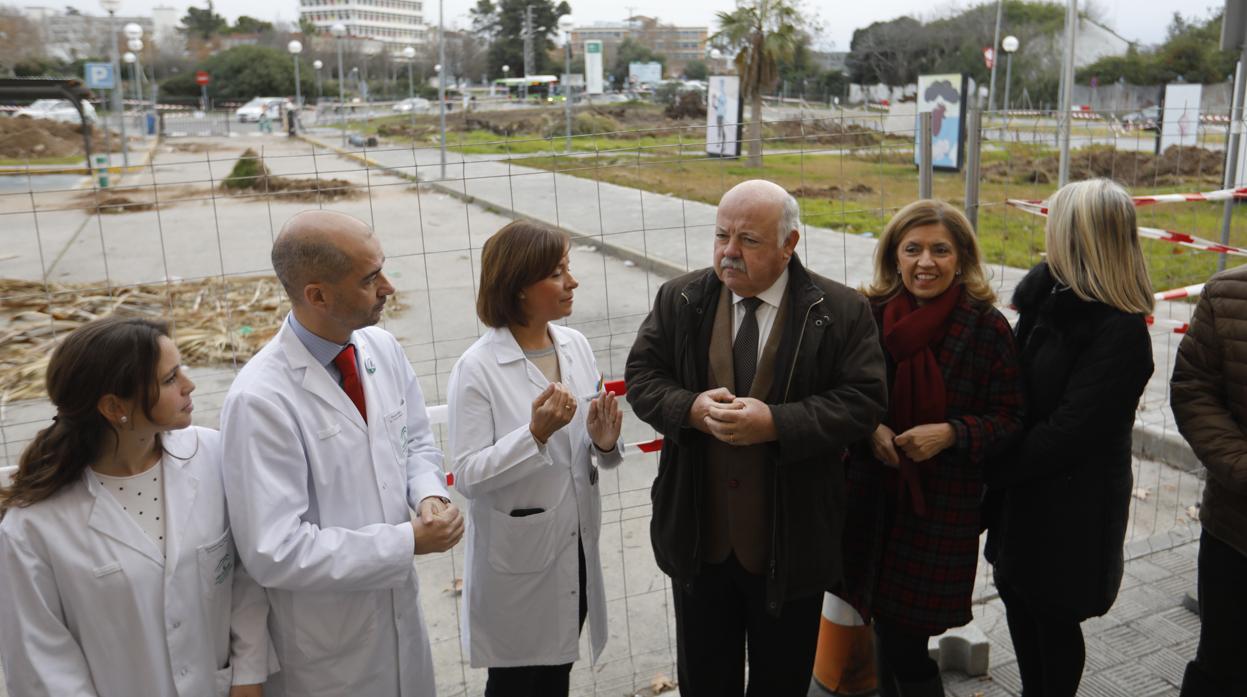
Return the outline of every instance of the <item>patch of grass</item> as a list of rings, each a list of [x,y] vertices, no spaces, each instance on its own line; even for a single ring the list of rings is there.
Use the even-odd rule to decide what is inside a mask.
[[[30,166],[53,165],[81,165],[85,166],[85,157],[79,155],[74,156],[69,156],[32,159],[6,159],[0,158],[0,167],[24,167],[29,164]]]
[[[864,148],[853,154],[767,155],[762,170],[748,168],[740,160],[714,159],[700,155],[700,144],[691,144],[683,155],[673,153],[666,157],[641,157],[616,153],[574,158],[551,156],[515,157],[515,165],[539,168],[714,204],[734,184],[750,178],[770,178],[798,196],[805,223],[851,233],[871,233],[876,237],[894,212],[917,197],[917,173],[911,151]],[[1057,189],[1053,183],[981,180],[978,228],[985,261],[1024,269],[1040,261],[1044,247],[1044,219],[1005,205],[1008,199],[1044,199]],[[1202,282],[1216,269],[1218,255],[1186,249],[1169,243],[1144,239],[1142,243],[1156,289],[1161,290]],[[1188,203],[1149,206],[1139,209],[1139,225],[1185,232],[1208,239],[1219,240],[1222,203]],[[1221,188],[1214,173],[1208,173],[1165,186],[1138,186],[1131,193],[1139,194],[1213,190]],[[958,206],[964,205],[964,173],[935,172],[933,182],[933,194]],[[1051,151],[1032,144],[1013,144],[997,152],[983,152],[983,162],[1006,162],[1050,155]],[[1247,247],[1247,209],[1235,217],[1230,244]],[[1247,259],[1231,256],[1228,265],[1237,266]],[[1089,176],[1074,170],[1074,179]]]

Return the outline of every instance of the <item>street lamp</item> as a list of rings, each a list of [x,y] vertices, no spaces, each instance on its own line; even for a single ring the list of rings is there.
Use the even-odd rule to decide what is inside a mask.
[[[342,46],[342,41],[347,32],[345,25],[340,22],[336,22],[331,26],[330,31],[333,36],[337,39],[337,52],[338,72],[337,70],[339,93],[339,105],[341,136],[342,147],[345,148],[346,142],[345,106],[344,93],[344,83],[345,77],[343,73]]]
[[[414,98],[413,77],[412,73],[416,54],[416,49],[411,46],[407,46],[402,50],[402,54],[407,62],[407,69],[409,92],[408,103],[410,107],[412,124],[414,125],[415,121],[415,105]]]
[[[1019,49],[1019,41],[1015,36],[1009,35],[1003,39],[1001,46],[1006,55],[1006,71],[1003,108],[1008,113],[1010,102],[1011,64],[1013,54]]]
[[[570,17],[565,16],[559,20],[559,27],[565,34],[564,43],[565,65],[564,78],[565,82],[564,87],[565,119],[566,123],[565,150],[569,155],[572,151],[572,95],[570,65],[572,52],[571,32],[576,23]]]
[[[439,85],[438,90],[439,108],[440,148],[440,162],[441,178],[446,179],[446,157],[445,90],[446,86],[445,73],[442,68],[446,65],[445,52],[444,11],[444,0],[438,0],[439,15],[438,34],[438,64],[437,69]]]
[[[321,71],[323,67],[323,62],[317,58],[313,63],[315,74],[317,93],[317,105],[323,96],[321,78]]]
[[[136,96],[139,102],[143,104],[143,90],[142,86],[144,75],[141,60],[141,54],[143,47],[142,37],[144,32],[142,26],[137,23],[129,22],[123,28],[123,33],[128,38],[127,45],[129,51],[135,53],[135,60],[132,70],[134,74]],[[146,107],[141,110],[146,114]],[[145,130],[141,128],[145,135]]]
[[[295,84],[296,98],[295,103],[296,109],[301,107],[302,103],[300,77],[300,67],[299,54],[303,51],[303,46],[301,42],[297,40],[291,40],[287,46],[287,50],[293,56],[295,77]]]
[[[109,28],[110,60],[114,73],[115,78],[119,84],[121,79],[115,22],[115,14],[120,7],[122,0],[100,0],[101,7],[109,14]],[[119,114],[119,133],[122,144],[123,163],[125,167],[129,167],[128,148],[125,126],[123,95],[115,86],[112,92],[112,98],[113,110]]]

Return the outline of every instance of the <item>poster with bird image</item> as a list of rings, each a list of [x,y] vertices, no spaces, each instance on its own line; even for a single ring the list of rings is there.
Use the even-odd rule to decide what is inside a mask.
[[[964,75],[958,74],[920,75],[918,79],[914,161],[918,165],[921,152],[920,114],[926,112],[932,113],[932,167],[939,170],[959,171],[962,165],[964,150],[964,120],[968,78]]]

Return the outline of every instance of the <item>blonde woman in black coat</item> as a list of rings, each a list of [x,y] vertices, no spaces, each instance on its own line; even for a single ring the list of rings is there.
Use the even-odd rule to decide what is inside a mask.
[[[1004,604],[1025,695],[1049,697],[1076,695],[1085,659],[1080,621],[1107,613],[1115,601],[1123,573],[1123,549],[1132,483],[1131,435],[1139,398],[1154,369],[1146,317],[1153,309],[1153,293],[1139,244],[1134,204],[1123,188],[1103,178],[1066,185],[1050,198],[1046,235],[1047,260],[1030,271],[1014,292],[1013,302],[1021,315],[1016,330],[1028,403],[1025,438],[989,481],[993,509],[986,554],[995,567],[996,584]]]

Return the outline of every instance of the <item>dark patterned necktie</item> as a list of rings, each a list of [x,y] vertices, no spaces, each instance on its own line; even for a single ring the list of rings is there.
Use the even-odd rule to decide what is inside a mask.
[[[748,396],[750,392],[757,368],[759,337],[759,330],[756,311],[762,302],[757,296],[740,300],[745,310],[733,347],[735,392],[738,397]]]

